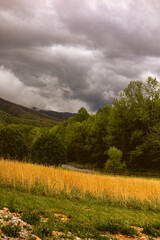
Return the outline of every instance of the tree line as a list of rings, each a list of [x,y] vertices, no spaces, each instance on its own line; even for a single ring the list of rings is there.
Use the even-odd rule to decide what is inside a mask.
[[[107,105],[100,109],[95,115],[90,115],[84,107],[80,108],[76,116],[70,118],[66,121],[62,122],[50,129],[40,128],[31,126],[17,125],[0,126],[0,157],[14,159],[30,161],[44,164],[57,165],[67,162],[72,162],[84,165],[88,164],[96,168],[105,168],[114,171],[127,169],[136,171],[151,170],[160,170],[160,84],[156,79],[150,77],[145,81],[131,81],[127,88],[122,91],[119,97],[115,99],[111,106]]]

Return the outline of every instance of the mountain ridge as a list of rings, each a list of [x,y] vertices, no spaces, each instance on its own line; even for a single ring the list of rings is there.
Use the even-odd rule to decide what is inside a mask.
[[[32,109],[36,111],[47,115],[50,116],[57,118],[63,119],[64,120],[68,120],[68,118],[73,117],[77,114],[76,113],[64,112],[59,112],[51,110],[43,110],[36,107],[32,107]]]
[[[59,117],[52,116],[45,113],[45,110],[37,111],[34,110],[18,104],[11,102],[0,97],[0,123],[5,124],[20,124],[32,125],[42,127],[51,127],[56,124],[57,124],[62,121],[67,120],[63,118],[65,117],[61,117],[59,113],[58,115]]]

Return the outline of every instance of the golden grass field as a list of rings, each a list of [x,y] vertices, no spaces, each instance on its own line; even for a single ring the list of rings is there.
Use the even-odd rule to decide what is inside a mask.
[[[146,200],[151,203],[155,201],[160,202],[160,181],[155,179],[134,178],[128,177],[111,176],[95,174],[78,172],[56,168],[33,164],[26,163],[22,163],[15,161],[8,161],[2,159],[0,162],[0,183],[7,185],[11,185],[15,187],[23,186],[30,192],[31,188],[37,186],[37,184],[46,188],[46,194],[52,193],[54,191],[58,192],[63,191],[69,194],[75,190],[80,192],[83,194],[89,193],[97,197],[103,197],[107,196],[116,198],[116,199],[121,197],[126,200],[130,199],[136,199],[142,202]]]

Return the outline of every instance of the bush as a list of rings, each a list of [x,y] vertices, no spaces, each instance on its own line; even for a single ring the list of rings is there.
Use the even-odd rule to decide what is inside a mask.
[[[33,161],[41,164],[52,165],[61,165],[61,164],[66,162],[66,150],[62,142],[53,134],[43,134],[42,136],[37,139],[33,146],[32,151],[32,157]]]
[[[122,152],[115,147],[113,146],[114,147],[110,147],[107,153],[108,153],[109,158],[106,163],[105,166],[106,169],[110,171],[113,171],[115,173],[123,170],[127,167],[126,166],[125,162],[121,162],[122,156]]]
[[[28,152],[26,142],[24,137],[21,133],[16,127],[12,126],[7,126],[9,127],[4,127],[0,129],[0,157],[6,159],[10,159],[21,160],[25,157],[26,157]]]

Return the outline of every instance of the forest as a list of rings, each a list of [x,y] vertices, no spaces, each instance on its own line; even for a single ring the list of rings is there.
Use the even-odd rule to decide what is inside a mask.
[[[107,105],[98,110],[96,114],[89,114],[85,108],[80,108],[77,114],[66,121],[60,122],[55,125],[47,127],[40,127],[32,125],[16,124],[0,124],[0,157],[6,159],[13,159],[21,161],[25,161],[38,163],[46,165],[60,165],[63,163],[73,163],[91,166],[94,168],[103,169],[114,172],[124,171],[127,169],[130,171],[160,171],[160,107],[160,84],[156,78],[148,77],[147,81],[131,81],[128,85],[113,102],[111,106]]]

